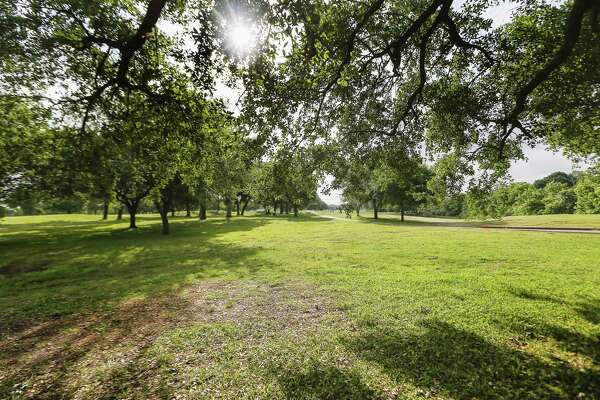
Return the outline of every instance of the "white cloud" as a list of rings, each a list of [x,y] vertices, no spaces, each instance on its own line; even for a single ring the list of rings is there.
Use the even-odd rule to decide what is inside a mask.
[[[515,181],[522,182],[532,182],[554,172],[560,171],[569,173],[575,170],[583,170],[590,166],[586,163],[576,163],[566,157],[561,151],[554,152],[542,145],[535,148],[529,148],[525,149],[525,154],[528,160],[516,161],[511,167],[509,173]]]

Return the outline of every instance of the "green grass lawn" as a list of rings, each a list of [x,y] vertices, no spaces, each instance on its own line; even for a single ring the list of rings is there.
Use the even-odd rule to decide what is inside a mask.
[[[542,215],[514,216],[504,217],[502,221],[494,222],[500,225],[509,226],[528,226],[551,227],[568,228],[568,227],[600,229],[600,214],[557,214],[553,215]]]
[[[537,215],[515,216],[506,216],[499,220],[478,221],[478,220],[456,218],[452,217],[424,217],[405,215],[405,223],[426,226],[443,226],[466,227],[475,227],[483,225],[488,226],[562,228],[585,228],[600,229],[600,214],[555,214],[553,215]],[[381,212],[379,215],[379,222],[400,222],[400,213],[392,212]],[[352,218],[354,220],[369,221],[373,222],[373,214],[372,210],[361,210],[361,214],[358,218],[354,212]],[[334,211],[320,211],[316,214],[345,219],[345,214]]]
[[[482,221],[469,220],[456,217],[423,217],[419,216],[405,215],[405,221],[401,222],[401,214],[394,212],[379,212],[377,220],[373,219],[373,210],[361,210],[358,217],[354,211],[350,220],[355,221],[378,223],[382,224],[387,223],[400,223],[407,225],[438,227],[477,227],[481,225]],[[314,214],[326,217],[340,219],[348,219],[345,214],[338,211],[332,211],[326,210],[324,211],[315,211]]]
[[[228,222],[218,216],[203,222],[182,217],[174,218],[171,237],[161,236],[159,218],[140,215],[138,231],[126,231],[127,222],[101,222],[93,215],[11,217],[0,221],[0,398],[69,398],[92,399],[126,398],[253,399],[473,399],[593,399],[600,398],[600,236],[594,235],[471,229],[422,224],[360,223],[317,217],[237,217]]]

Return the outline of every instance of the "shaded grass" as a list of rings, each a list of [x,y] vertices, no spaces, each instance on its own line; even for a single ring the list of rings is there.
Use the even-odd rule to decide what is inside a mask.
[[[172,237],[162,237],[156,217],[141,217],[138,232],[125,231],[125,223],[99,222],[88,216],[47,216],[9,219],[0,226],[0,307],[4,338],[0,344],[0,370],[19,362],[23,370],[0,375],[0,392],[3,396],[47,393],[46,398],[78,396],[82,398],[164,398],[178,395],[187,398],[598,398],[600,394],[600,272],[600,236],[488,231],[408,224],[351,223],[314,218],[260,217],[235,218],[230,222],[217,218],[204,222],[175,218]]]
[[[256,249],[242,245],[233,246],[213,240],[218,235],[248,231],[264,223],[258,219],[248,219],[232,224],[221,220],[205,224],[181,219],[174,222],[179,229],[170,237],[162,237],[154,217],[141,217],[138,230],[134,232],[126,231],[126,223],[71,220],[48,220],[42,217],[33,219],[36,223],[29,225],[29,229],[23,229],[22,224],[5,225],[5,229],[11,230],[0,241],[0,250],[5,257],[0,272],[0,307],[3,311],[0,321],[2,332],[18,325],[27,326],[29,321],[45,317],[54,317],[79,312],[109,308],[127,299],[153,296],[165,291],[173,290],[189,281],[220,276],[241,277],[260,267],[261,263],[243,263],[256,253]],[[15,275],[15,271],[29,272]]]

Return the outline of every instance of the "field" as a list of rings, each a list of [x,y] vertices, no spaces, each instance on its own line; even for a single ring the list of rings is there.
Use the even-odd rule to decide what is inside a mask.
[[[530,227],[551,228],[600,229],[600,214],[556,214],[554,215],[538,215],[516,216],[507,216],[500,219],[482,221],[449,217],[430,217],[432,218],[405,215],[405,224],[417,224],[423,226],[471,227],[487,226],[508,227]],[[383,212],[379,213],[379,221],[372,220],[373,210],[361,210],[361,214],[358,218],[354,212],[351,219],[357,219],[366,222],[399,222],[400,218],[400,213],[388,212]],[[338,218],[346,218],[344,213],[337,211],[319,211],[320,215]]]
[[[509,226],[529,226],[552,227],[572,227],[585,228],[600,229],[600,214],[594,214],[590,215],[582,214],[562,214],[557,215],[542,215],[520,216],[512,216],[503,218],[503,220],[498,222],[498,224]]]
[[[137,232],[126,231],[126,222],[100,222],[96,216],[62,215],[6,218],[0,222],[0,398],[53,398],[104,399],[112,398],[269,399],[551,399],[600,399],[600,236],[591,234],[530,232],[469,228],[419,221],[406,224],[335,219],[307,214],[299,218],[250,216],[233,218],[230,222],[216,216],[204,222],[182,217],[174,219],[171,236],[160,235],[160,218],[141,215]]]

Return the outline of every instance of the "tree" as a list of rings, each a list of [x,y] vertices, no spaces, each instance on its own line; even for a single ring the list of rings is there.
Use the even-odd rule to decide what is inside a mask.
[[[544,209],[543,214],[572,214],[575,209],[577,198],[574,190],[566,184],[556,181],[551,181],[546,184],[543,190],[544,198],[543,196]]]
[[[306,206],[307,209],[312,210],[326,210],[329,208],[327,203],[320,198],[320,196],[316,195],[314,200]]]
[[[416,211],[417,207],[425,202],[428,195],[427,184],[432,174],[419,157],[401,153],[395,150],[387,153],[385,162],[391,168],[393,175],[386,191],[386,201],[399,207],[401,214],[401,221],[404,221],[405,212],[408,210]]]
[[[501,184],[490,190],[482,190],[479,188],[472,188],[467,197],[467,215],[474,217],[488,217],[499,218],[509,215],[531,215],[543,213],[545,208],[544,199],[544,192],[527,183],[521,182],[516,183]]]
[[[248,167],[246,155],[244,151],[244,142],[233,129],[231,126],[226,128],[222,131],[223,139],[222,143],[214,149],[213,157],[214,163],[214,171],[213,190],[223,199],[226,209],[226,218],[232,218],[233,203],[237,200],[237,196],[243,187]]]
[[[541,190],[534,185],[522,182],[507,184],[500,184],[491,191],[478,193],[473,191],[468,197],[468,215],[473,216],[478,216],[498,218],[509,215],[561,214],[573,213],[578,198],[574,189],[563,183],[551,181]]]
[[[561,183],[569,187],[573,187],[576,183],[578,179],[574,175],[558,171],[560,172],[555,172],[545,177],[535,181],[533,184],[536,188],[540,189],[544,189],[549,183],[554,182]]]
[[[48,160],[55,154],[51,153],[52,144],[55,140],[56,132],[49,127],[47,122],[49,117],[48,111],[32,102],[16,98],[0,98],[0,201],[5,200],[16,188],[32,188],[39,183],[39,177],[48,166]]]
[[[600,175],[598,172],[598,166],[592,168],[579,179],[574,189],[576,196],[576,212],[584,214],[596,214],[600,213]]]
[[[372,202],[374,219],[378,219],[378,210],[387,186],[388,181],[382,171],[377,172],[373,153],[360,154],[354,153],[346,153],[346,155],[339,157],[333,173],[335,178],[332,184],[333,188],[342,190],[342,197],[344,202],[351,204],[357,211],[357,216],[362,205]]]
[[[315,167],[311,156],[306,154],[304,150],[293,153],[292,157],[288,162],[288,168],[286,176],[285,194],[285,198],[291,205],[294,216],[297,217],[299,210],[306,208],[308,204],[316,199],[318,186],[320,180],[320,176]]]
[[[247,90],[246,104],[253,119],[275,129],[286,129],[280,125],[296,121],[307,128],[304,137],[321,136],[327,141],[333,137],[372,136],[371,142],[384,141],[391,137],[426,143],[429,153],[445,156],[454,155],[456,162],[502,173],[508,170],[509,160],[523,157],[522,146],[546,142],[582,154],[598,154],[597,128],[600,117],[595,83],[599,81],[600,31],[597,27],[598,2],[590,0],[578,0],[560,4],[537,1],[523,2],[515,11],[513,21],[495,28],[483,15],[490,2],[475,0],[459,8],[452,0],[431,0],[420,2],[393,2],[382,0],[363,2],[343,0],[334,2],[304,1],[274,5],[274,16],[273,31],[290,39],[291,45],[285,60],[274,69],[269,67],[269,59],[253,65],[245,75]],[[485,173],[477,176],[493,178],[497,175]],[[379,119],[375,125],[370,122],[375,114]]]
[[[267,215],[271,215],[271,207],[275,205],[274,178],[273,167],[273,163],[269,161],[262,161],[254,164],[253,168],[250,173],[250,178],[247,184],[249,188],[248,190],[255,202],[263,207]]]

